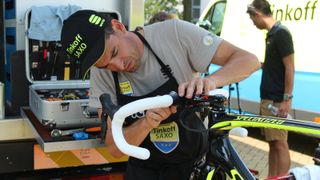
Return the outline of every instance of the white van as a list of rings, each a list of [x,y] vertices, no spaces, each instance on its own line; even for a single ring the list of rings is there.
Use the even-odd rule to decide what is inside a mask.
[[[301,119],[312,120],[316,117],[320,117],[320,95],[319,91],[320,87],[320,47],[317,45],[320,41],[320,6],[317,0],[269,0],[275,18],[287,27],[291,31],[293,38],[295,50],[295,66],[296,68],[294,90],[293,108],[292,115],[297,119]],[[263,31],[256,28],[246,12],[248,3],[249,5],[254,0],[211,0],[206,7],[201,15],[197,24],[220,36],[226,40],[240,47],[257,55],[260,61],[264,62],[265,44],[265,36],[268,31]],[[260,100],[259,90],[261,75],[261,71],[257,71],[248,79],[239,83],[242,105],[246,111],[257,113],[257,104]],[[218,67],[213,67],[214,70]]]

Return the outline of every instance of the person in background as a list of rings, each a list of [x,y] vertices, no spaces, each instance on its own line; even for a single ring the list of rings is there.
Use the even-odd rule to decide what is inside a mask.
[[[270,116],[274,115],[270,111],[267,106],[271,104],[279,109],[277,116],[284,118],[286,118],[291,109],[293,95],[292,97],[294,82],[294,47],[291,34],[288,29],[279,22],[274,19],[271,12],[270,5],[266,0],[254,0],[249,6],[248,4],[247,12],[254,24],[259,29],[264,29],[268,31],[266,38],[266,42],[265,59],[262,68],[262,78],[260,88],[261,103],[260,104],[260,114]],[[267,128],[262,130],[268,143],[270,148],[269,153],[269,176],[279,176],[287,174],[290,167],[290,162],[289,147],[287,142],[288,134],[289,133],[286,131]]]
[[[176,91],[180,97],[192,98],[194,94],[208,94],[209,90],[243,80],[259,68],[260,64],[256,56],[191,23],[176,19],[161,22],[146,26],[136,31],[127,31],[125,25],[118,21],[95,11],[87,10],[80,10],[70,16],[63,24],[61,39],[63,48],[72,59],[81,62],[81,75],[85,78],[90,69],[90,93],[89,106],[98,108],[99,115],[101,116],[102,108],[99,98],[101,94],[108,93],[111,97],[111,101],[118,106],[122,106],[130,102],[143,98],[167,94],[172,91]],[[141,160],[130,156],[127,164],[126,179],[149,180],[174,180],[178,179],[185,180],[189,179],[194,163],[203,157],[207,149],[207,133],[194,133],[183,128],[178,118],[182,108],[174,106],[163,108],[157,108],[134,114],[126,119],[123,133],[126,140],[129,144],[146,148],[150,150],[150,158],[146,160]],[[106,142],[108,151],[115,157],[121,157],[125,155],[117,147],[111,133],[112,119],[108,116]],[[197,120],[196,114],[188,113],[183,120],[193,127],[204,128],[202,121]],[[220,70],[206,77],[194,76],[200,72],[207,72],[210,64],[216,64],[222,66]]]
[[[149,20],[149,24],[152,24],[157,22],[161,22],[168,19],[178,19],[178,16],[177,15],[173,13],[169,13],[162,11],[160,12],[159,12],[153,15],[151,19]]]

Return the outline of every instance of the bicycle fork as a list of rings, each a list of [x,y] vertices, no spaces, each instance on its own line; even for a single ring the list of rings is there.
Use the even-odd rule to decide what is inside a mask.
[[[221,133],[218,137],[212,138],[211,145],[210,143],[209,151],[203,159],[196,164],[192,173],[189,180],[223,180],[227,179],[238,180],[256,180],[249,170],[241,160],[239,156],[230,142],[227,134],[221,136]],[[222,133],[224,132],[219,132]]]
[[[210,153],[213,162],[217,162],[218,167],[217,170],[219,170],[216,175],[220,175],[221,177],[221,171],[224,171],[224,174],[228,176],[230,179],[239,180],[255,180],[255,178],[240,158],[238,154],[232,145],[229,138],[227,134],[223,135],[225,136],[221,136],[212,142],[210,148]],[[213,172],[212,177],[216,176]],[[215,178],[210,178],[213,179]]]

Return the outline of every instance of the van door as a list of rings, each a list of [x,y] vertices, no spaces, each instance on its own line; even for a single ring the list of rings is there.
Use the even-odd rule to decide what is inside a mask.
[[[198,23],[199,26],[204,28],[217,35],[220,36],[222,28],[224,17],[226,6],[226,1],[225,0],[221,1],[216,1],[218,2],[212,1],[213,2],[214,2],[210,8],[207,8],[203,11],[208,13],[202,13],[202,15],[200,15],[204,17],[200,17]]]

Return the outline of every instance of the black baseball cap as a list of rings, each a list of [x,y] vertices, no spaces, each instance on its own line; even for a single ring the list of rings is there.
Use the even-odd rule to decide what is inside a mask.
[[[80,75],[83,79],[85,79],[89,70],[97,61],[102,55],[104,51],[105,47],[105,31],[106,26],[110,23],[110,19],[103,14],[92,10],[79,10],[73,14],[65,20],[64,19],[61,35],[61,41],[63,50],[65,51],[72,61],[76,61],[81,64]]]

